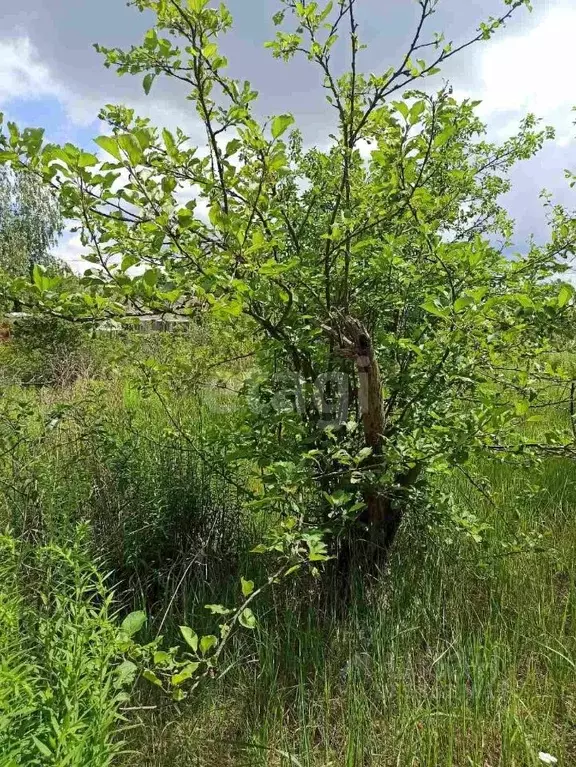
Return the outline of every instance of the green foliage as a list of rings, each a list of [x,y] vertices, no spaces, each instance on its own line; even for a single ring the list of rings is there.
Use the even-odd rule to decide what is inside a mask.
[[[115,669],[116,631],[112,620],[111,597],[101,577],[86,557],[81,542],[65,549],[52,545],[34,548],[5,534],[0,539],[0,749],[2,764],[26,767],[60,765],[104,767],[111,764],[122,748],[117,729],[121,719],[119,706],[126,698]]]
[[[11,172],[4,165],[0,170],[0,269],[12,276],[24,275],[30,277],[34,264],[46,264],[51,262],[50,249],[56,242],[62,230],[62,222],[56,198],[52,191],[33,175],[25,172]]]
[[[359,71],[359,36],[353,4],[284,3],[274,22],[286,29],[292,19],[296,31],[280,31],[271,45],[274,54],[286,58],[299,52],[320,68],[338,125],[328,149],[304,151],[298,130],[286,135],[294,119],[287,113],[261,124],[254,110],[256,95],[248,83],[229,77],[218,43],[233,23],[228,9],[207,4],[137,0],[136,7],[155,13],[155,24],[141,44],[126,51],[98,47],[108,65],[123,73],[143,75],[147,93],[160,75],[183,82],[206,130],[208,152],[199,152],[182,131],[159,131],[124,107],[107,107],[102,114],[112,133],[95,141],[108,154],[104,161],[70,146],[42,145],[41,134],[21,134],[14,128],[3,139],[5,163],[37,172],[58,188],[63,215],[77,222],[95,268],[86,273],[80,293],[36,278],[33,285],[9,285],[37,307],[81,319],[124,316],[131,312],[210,313],[224,324],[243,318],[256,338],[261,383],[271,388],[277,371],[301,378],[310,388],[320,374],[337,372],[348,376],[350,400],[343,427],[328,434],[310,402],[298,418],[288,408],[279,414],[273,397],[246,414],[235,451],[240,459],[255,456],[264,477],[261,502],[273,514],[288,513],[312,522],[353,523],[363,506],[371,519],[377,502],[403,511],[421,506],[433,479],[479,452],[539,450],[524,444],[520,427],[545,394],[535,384],[545,375],[562,380],[562,371],[550,371],[547,357],[573,316],[570,288],[557,282],[575,242],[568,215],[557,210],[554,244],[508,258],[494,244],[497,237],[510,246],[513,225],[500,204],[514,163],[533,156],[553,132],[528,115],[517,135],[499,145],[488,141],[472,101],[457,102],[447,86],[435,94],[410,90],[468,44],[491,36],[523,2],[513,2],[463,44],[445,44],[439,36],[429,47],[417,36],[401,65],[377,76]],[[351,337],[364,338],[372,377],[380,375],[370,412],[363,412],[359,346]],[[350,32],[350,71],[338,77],[333,70],[331,54],[346,21]],[[545,448],[571,443],[572,433],[549,434]],[[419,36],[437,4],[424,0]],[[348,458],[372,449],[374,458],[351,466]],[[326,500],[342,492],[348,501],[338,507]],[[421,46],[430,48],[430,60],[415,58]],[[201,202],[208,208],[208,221],[197,213]],[[177,377],[181,369],[162,372]]]
[[[416,758],[423,764],[459,764],[469,757],[529,763],[557,730],[558,689],[573,695],[560,664],[550,672],[553,706],[535,706],[545,715],[542,726],[522,722],[522,695],[533,692],[534,634],[519,620],[509,636],[495,594],[480,585],[498,560],[546,549],[543,525],[533,513],[534,530],[514,511],[506,527],[468,502],[457,477],[495,507],[494,489],[482,474],[511,464],[514,471],[539,468],[546,457],[574,456],[574,375],[554,353],[573,336],[574,290],[561,280],[576,244],[573,214],[551,206],[551,243],[506,257],[514,227],[501,203],[514,163],[534,156],[553,133],[528,114],[516,135],[501,143],[489,142],[473,101],[457,101],[448,85],[435,93],[419,85],[468,44],[492,37],[526,1],[505,2],[500,17],[487,19],[470,39],[455,43],[422,37],[437,2],[422,0],[418,32],[405,56],[381,74],[362,73],[355,3],[281,2],[273,21],[280,29],[268,46],[279,59],[303,55],[319,69],[336,124],[324,149],[308,149],[288,112],[261,121],[252,85],[228,75],[221,39],[233,24],[229,9],[199,0],[137,0],[132,4],[156,19],[142,43],[127,51],[98,47],[109,67],[140,77],[147,95],[166,76],[183,85],[206,131],[207,147],[196,147],[184,131],[159,131],[124,106],[108,106],[102,113],[110,134],[95,139],[105,158],[74,147],[44,144],[41,130],[20,132],[13,124],[0,137],[0,160],[17,172],[32,172],[57,189],[60,209],[79,229],[92,266],[78,287],[37,269],[30,280],[7,280],[2,295],[53,316],[91,323],[108,317],[128,323],[134,312],[209,317],[227,339],[237,330],[251,341],[252,369],[233,376],[235,403],[212,412],[189,394],[214,383],[222,359],[205,360],[204,369],[181,357],[139,360],[139,383],[123,390],[112,413],[104,413],[101,388],[61,413],[56,427],[69,438],[64,457],[80,458],[79,486],[46,515],[52,528],[81,508],[92,520],[93,540],[141,599],[120,630],[120,647],[128,656],[117,673],[125,681],[141,676],[178,703],[205,678],[215,676],[220,654],[246,642],[259,647],[258,676],[268,669],[267,705],[275,692],[274,714],[286,729],[286,714],[300,717],[304,758],[311,764],[318,731],[310,726],[308,679],[314,679],[328,708],[324,733],[331,732],[332,700],[347,701],[345,747],[330,740],[316,763],[363,764]],[[400,548],[402,588],[374,604],[378,619],[325,625],[326,591],[354,593],[348,553],[368,539],[374,551],[389,551],[401,519],[411,548]],[[18,401],[4,426],[3,439],[13,456],[4,508],[19,489],[43,511],[61,454],[29,466],[18,451],[22,443],[50,445],[45,415]],[[287,657],[302,661],[280,672],[251,601],[298,570],[310,574],[290,607]],[[207,575],[216,560],[223,583],[232,553],[251,547],[266,570],[278,558],[276,573],[219,589]],[[459,592],[458,610],[446,611],[445,579],[460,588],[461,556],[474,552],[476,568],[464,583],[477,591],[479,617],[463,609],[472,595]],[[573,669],[567,632],[570,603],[560,600],[563,615],[538,662],[558,655]],[[144,645],[144,602],[166,607],[154,639]],[[353,648],[343,675],[349,694],[342,695],[331,658],[342,659],[343,647]],[[371,726],[369,700],[378,699],[394,725]],[[297,608],[311,605],[308,625],[322,640],[304,643]],[[542,424],[542,412],[568,401],[572,417]],[[176,618],[181,631],[173,648],[162,644],[162,628]],[[24,531],[46,531],[46,520],[15,514]],[[345,42],[350,66],[339,76],[333,61]],[[424,559],[435,579],[418,581],[418,553],[427,549]],[[485,748],[485,722],[500,739],[496,749]],[[201,558],[206,587],[188,576]],[[364,674],[355,649],[381,672]],[[183,583],[206,597],[191,604]],[[359,591],[353,606],[361,609],[371,596]],[[272,753],[295,763],[283,743]],[[534,613],[542,630],[542,592]],[[430,725],[445,711],[447,726]],[[502,719],[489,718],[501,701]],[[229,640],[237,624],[244,639]],[[475,742],[468,743],[472,711]],[[324,566],[338,556],[339,570]],[[428,565],[437,552],[443,566]],[[532,500],[544,494],[523,488]]]
[[[90,544],[115,572],[119,601],[136,614],[118,620],[113,633],[128,654],[115,673],[124,690],[134,689],[128,708],[139,708],[131,722],[139,726],[122,733],[128,753],[116,761],[146,767],[174,764],[274,764],[282,752],[314,767],[361,758],[369,764],[409,763],[414,756],[440,767],[457,767],[465,756],[495,764],[501,752],[523,765],[542,749],[570,763],[573,744],[571,723],[574,707],[574,652],[572,584],[575,580],[572,463],[550,456],[537,466],[498,457],[475,467],[476,487],[460,472],[438,476],[439,491],[456,499],[454,522],[428,508],[424,519],[410,518],[387,577],[370,590],[356,577],[349,608],[335,615],[325,593],[331,581],[315,577],[286,578],[255,596],[256,629],[239,625],[211,671],[199,654],[201,637],[215,636],[243,604],[252,579],[256,589],[266,582],[273,558],[284,556],[288,538],[300,549],[299,519],[286,517],[281,530],[255,506],[247,513],[224,496],[206,493],[205,484],[222,487],[223,478],[189,455],[190,439],[204,446],[212,470],[218,453],[208,437],[213,421],[232,421],[234,411],[198,410],[194,396],[174,388],[161,390],[179,428],[168,436],[169,422],[157,400],[111,380],[88,396],[84,381],[71,391],[19,393],[8,409],[6,391],[2,399],[0,452],[10,450],[10,460],[0,463],[0,518],[10,520],[29,549],[56,535],[63,549],[79,515],[91,524]],[[3,595],[17,587],[34,593],[56,591],[49,568],[28,554],[15,577],[0,579],[0,611],[22,636],[20,613]],[[568,403],[546,410],[544,420],[525,423],[526,439],[543,440],[545,431],[569,427]],[[335,491],[327,502],[338,515],[350,501]],[[365,454],[339,457],[349,466],[371,458]],[[556,393],[559,401],[569,400],[569,386]],[[264,539],[257,557],[246,551]],[[312,550],[323,541],[310,531]],[[18,671],[18,661],[10,658],[7,668]],[[566,370],[575,363],[567,356],[561,361]],[[165,638],[154,648],[156,634]]]
[[[82,349],[85,334],[80,325],[49,315],[31,315],[18,318],[13,322],[12,339],[6,364],[12,363],[11,367],[19,380],[26,384],[39,385],[64,385],[69,384],[82,374],[86,359]]]

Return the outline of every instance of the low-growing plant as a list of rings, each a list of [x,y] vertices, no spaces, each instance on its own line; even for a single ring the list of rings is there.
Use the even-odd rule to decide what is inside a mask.
[[[120,707],[126,697],[121,676],[116,669],[119,652],[117,645],[118,629],[115,624],[112,597],[103,579],[86,554],[82,535],[69,547],[50,545],[35,547],[20,543],[9,534],[0,537],[0,759],[2,764],[24,767],[60,767],[64,764],[74,767],[108,767],[123,749],[118,727],[122,718]]]

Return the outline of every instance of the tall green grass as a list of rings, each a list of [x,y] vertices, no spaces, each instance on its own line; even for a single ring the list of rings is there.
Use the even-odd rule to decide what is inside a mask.
[[[3,767],[105,767],[114,763],[123,748],[119,727],[122,721],[120,707],[125,698],[115,671],[115,639],[117,631],[113,623],[111,597],[99,573],[86,557],[81,540],[66,548],[52,545],[33,547],[17,542],[11,535],[3,535],[0,539],[0,763]]]
[[[345,617],[328,612],[313,589],[302,586],[291,594],[279,592],[259,605],[260,626],[256,637],[236,646],[236,666],[184,710],[169,709],[142,712],[138,737],[144,740],[138,757],[130,764],[146,767],[165,765],[301,765],[305,767],[415,766],[422,767],[526,767],[540,764],[539,751],[553,754],[561,765],[576,765],[576,526],[572,515],[576,504],[576,486],[572,464],[551,460],[542,467],[543,492],[536,501],[525,492],[532,473],[501,465],[484,469],[493,479],[495,507],[473,488],[455,487],[491,527],[483,546],[459,539],[450,544],[415,529],[401,540],[387,576],[376,588],[357,583],[350,608]],[[543,538],[536,551],[504,554],[498,544],[511,527]],[[200,595],[192,596],[189,616],[195,616]]]
[[[388,571],[377,585],[354,582],[349,610],[334,612],[313,578],[267,592],[254,606],[259,618],[258,631],[237,636],[217,675],[184,704],[172,704],[142,682],[133,693],[124,755],[117,739],[119,701],[105,640],[111,619],[109,599],[91,559],[112,572],[122,610],[147,607],[150,638],[161,630],[168,644],[178,642],[178,624],[187,623],[203,633],[215,627],[203,604],[235,602],[239,575],[263,579],[266,564],[247,553],[254,541],[256,523],[243,512],[237,489],[226,481],[228,443],[211,427],[224,420],[233,427],[233,408],[228,397],[172,394],[168,412],[157,399],[126,383],[113,380],[105,384],[79,383],[71,391],[29,393],[32,414],[27,422],[26,437],[0,471],[0,521],[11,526],[17,538],[10,573],[0,581],[4,686],[1,712],[20,711],[17,725],[0,727],[5,764],[115,764],[132,767],[228,765],[326,767],[536,767],[540,750],[554,755],[562,766],[576,764],[576,524],[576,472],[572,463],[549,458],[536,468],[497,462],[481,467],[491,485],[490,500],[463,476],[454,476],[452,489],[460,504],[487,525],[483,544],[415,523],[404,531]],[[65,554],[79,521],[89,530],[80,570]],[[34,737],[54,753],[66,743],[86,761],[47,760]],[[38,563],[48,550],[60,565],[27,567],[28,557]],[[500,541],[515,534],[518,549],[503,550]],[[47,416],[64,404],[64,415],[55,426]],[[90,671],[68,673],[87,662]],[[546,416],[561,421],[566,414],[555,412]],[[54,688],[55,697],[38,694]],[[540,494],[529,488],[542,483]]]

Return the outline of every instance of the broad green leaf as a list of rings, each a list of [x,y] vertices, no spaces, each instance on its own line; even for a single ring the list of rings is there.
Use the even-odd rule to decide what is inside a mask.
[[[194,12],[200,12],[204,9],[207,4],[208,0],[188,0],[188,5],[190,9]]]
[[[159,274],[157,269],[149,269],[143,274],[142,278],[146,285],[150,287],[155,287],[158,281]]]
[[[474,303],[474,299],[469,296],[461,296],[456,300],[454,304],[454,308],[455,312],[459,312],[464,309],[468,306]]]
[[[218,643],[217,637],[213,635],[206,635],[201,637],[200,644],[200,652],[204,655]]]
[[[85,152],[81,152],[79,156],[77,161],[80,168],[90,167],[98,164],[98,158],[94,155],[90,153]]]
[[[574,289],[569,285],[566,284],[561,287],[558,297],[558,307],[563,308],[569,302],[572,297],[574,293]]]
[[[417,123],[420,117],[425,110],[425,103],[423,100],[419,100],[412,105],[409,112],[409,122],[413,125]]]
[[[183,667],[181,671],[175,674],[171,678],[171,683],[173,686],[177,686],[188,680],[193,677],[200,665],[198,662],[189,662]]]
[[[180,631],[183,637],[187,644],[191,647],[194,652],[197,652],[198,648],[198,635],[190,628],[186,626],[180,626]]]
[[[208,610],[213,614],[228,615],[234,611],[229,608],[227,608],[220,604],[207,604],[203,607]]]
[[[169,156],[173,156],[177,153],[177,149],[176,142],[171,132],[167,129],[163,129],[162,134],[166,149]]]
[[[239,617],[239,621],[241,625],[245,628],[249,629],[253,629],[256,627],[257,623],[255,616],[250,608],[245,608]]]
[[[407,120],[410,113],[410,107],[404,102],[396,101],[391,103],[399,113]]]
[[[121,160],[121,156],[120,149],[118,144],[118,140],[116,137],[108,136],[102,136],[95,139],[94,138],[94,142],[117,160]]]
[[[143,152],[138,142],[134,136],[130,134],[124,134],[118,137],[119,146],[126,152],[132,165],[139,165],[143,158]]]
[[[177,186],[177,182],[175,178],[171,176],[164,176],[161,183],[162,189],[166,194],[171,194],[175,190]]]
[[[145,669],[142,674],[143,678],[144,678],[155,686],[162,687],[162,683],[159,677],[150,669]]]
[[[439,317],[445,318],[448,314],[447,309],[439,307],[434,301],[430,300],[425,302],[420,306],[424,309],[429,313]]]
[[[146,95],[149,94],[156,76],[156,75],[152,73],[148,73],[144,78],[143,83],[143,88]]]
[[[288,127],[294,123],[294,119],[292,115],[286,114],[275,117],[272,122],[272,135],[274,139],[279,138],[288,128]]]
[[[213,58],[218,51],[218,47],[216,43],[209,43],[202,49],[202,53],[205,58],[209,59]]]
[[[128,685],[132,683],[137,673],[137,666],[132,661],[126,660],[120,664],[116,670],[118,681],[120,685]]]
[[[254,581],[250,580],[246,580],[243,576],[241,579],[241,584],[243,596],[247,597],[254,592]]]
[[[129,253],[129,254],[125,256],[122,260],[121,265],[121,271],[126,271],[132,267],[140,262],[139,256],[133,253]],[[99,259],[97,259],[96,263],[99,263]]]
[[[121,625],[121,630],[130,636],[132,636],[138,632],[144,625],[147,619],[146,613],[143,611],[135,611],[126,616]]]

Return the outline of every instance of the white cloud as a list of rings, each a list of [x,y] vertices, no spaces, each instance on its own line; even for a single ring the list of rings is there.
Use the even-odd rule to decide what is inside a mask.
[[[60,102],[66,110],[72,122],[77,125],[88,125],[93,121],[97,113],[97,106],[88,99],[79,98],[58,81],[48,66],[43,63],[29,38],[25,37],[0,39],[0,107],[4,107],[11,102],[19,100],[31,100],[45,98],[54,98]]]
[[[53,96],[59,99],[63,98],[64,94],[63,89],[53,78],[48,68],[39,59],[36,51],[27,37],[11,39],[0,41],[0,105],[15,99],[30,99],[47,96]]]
[[[105,93],[97,96],[87,96],[76,92],[60,81],[51,69],[42,61],[36,48],[27,36],[0,39],[0,109],[15,101],[54,98],[62,105],[72,123],[77,126],[87,126],[95,122],[101,107],[109,100]],[[147,99],[143,93],[141,98],[126,98],[122,100],[129,106],[133,107],[139,116],[150,118],[153,125],[174,130],[179,127],[188,132],[193,141],[204,142],[205,138],[193,107],[181,107],[160,97],[157,89]]]
[[[472,97],[483,99],[478,112],[489,124],[495,119],[502,124],[502,133],[509,133],[520,117],[529,112],[533,112],[557,129],[558,144],[568,145],[576,133],[573,123],[575,116],[571,109],[576,103],[576,95],[573,84],[574,76],[574,31],[576,27],[576,8],[563,5],[550,9],[538,25],[527,29],[524,33],[495,37],[491,43],[479,49],[480,57],[478,71],[481,89],[480,94],[476,90]]]
[[[76,233],[66,232],[52,252],[53,256],[65,262],[77,273],[82,273],[91,265],[83,260],[83,256],[88,253],[88,249],[82,245],[80,235]]]

